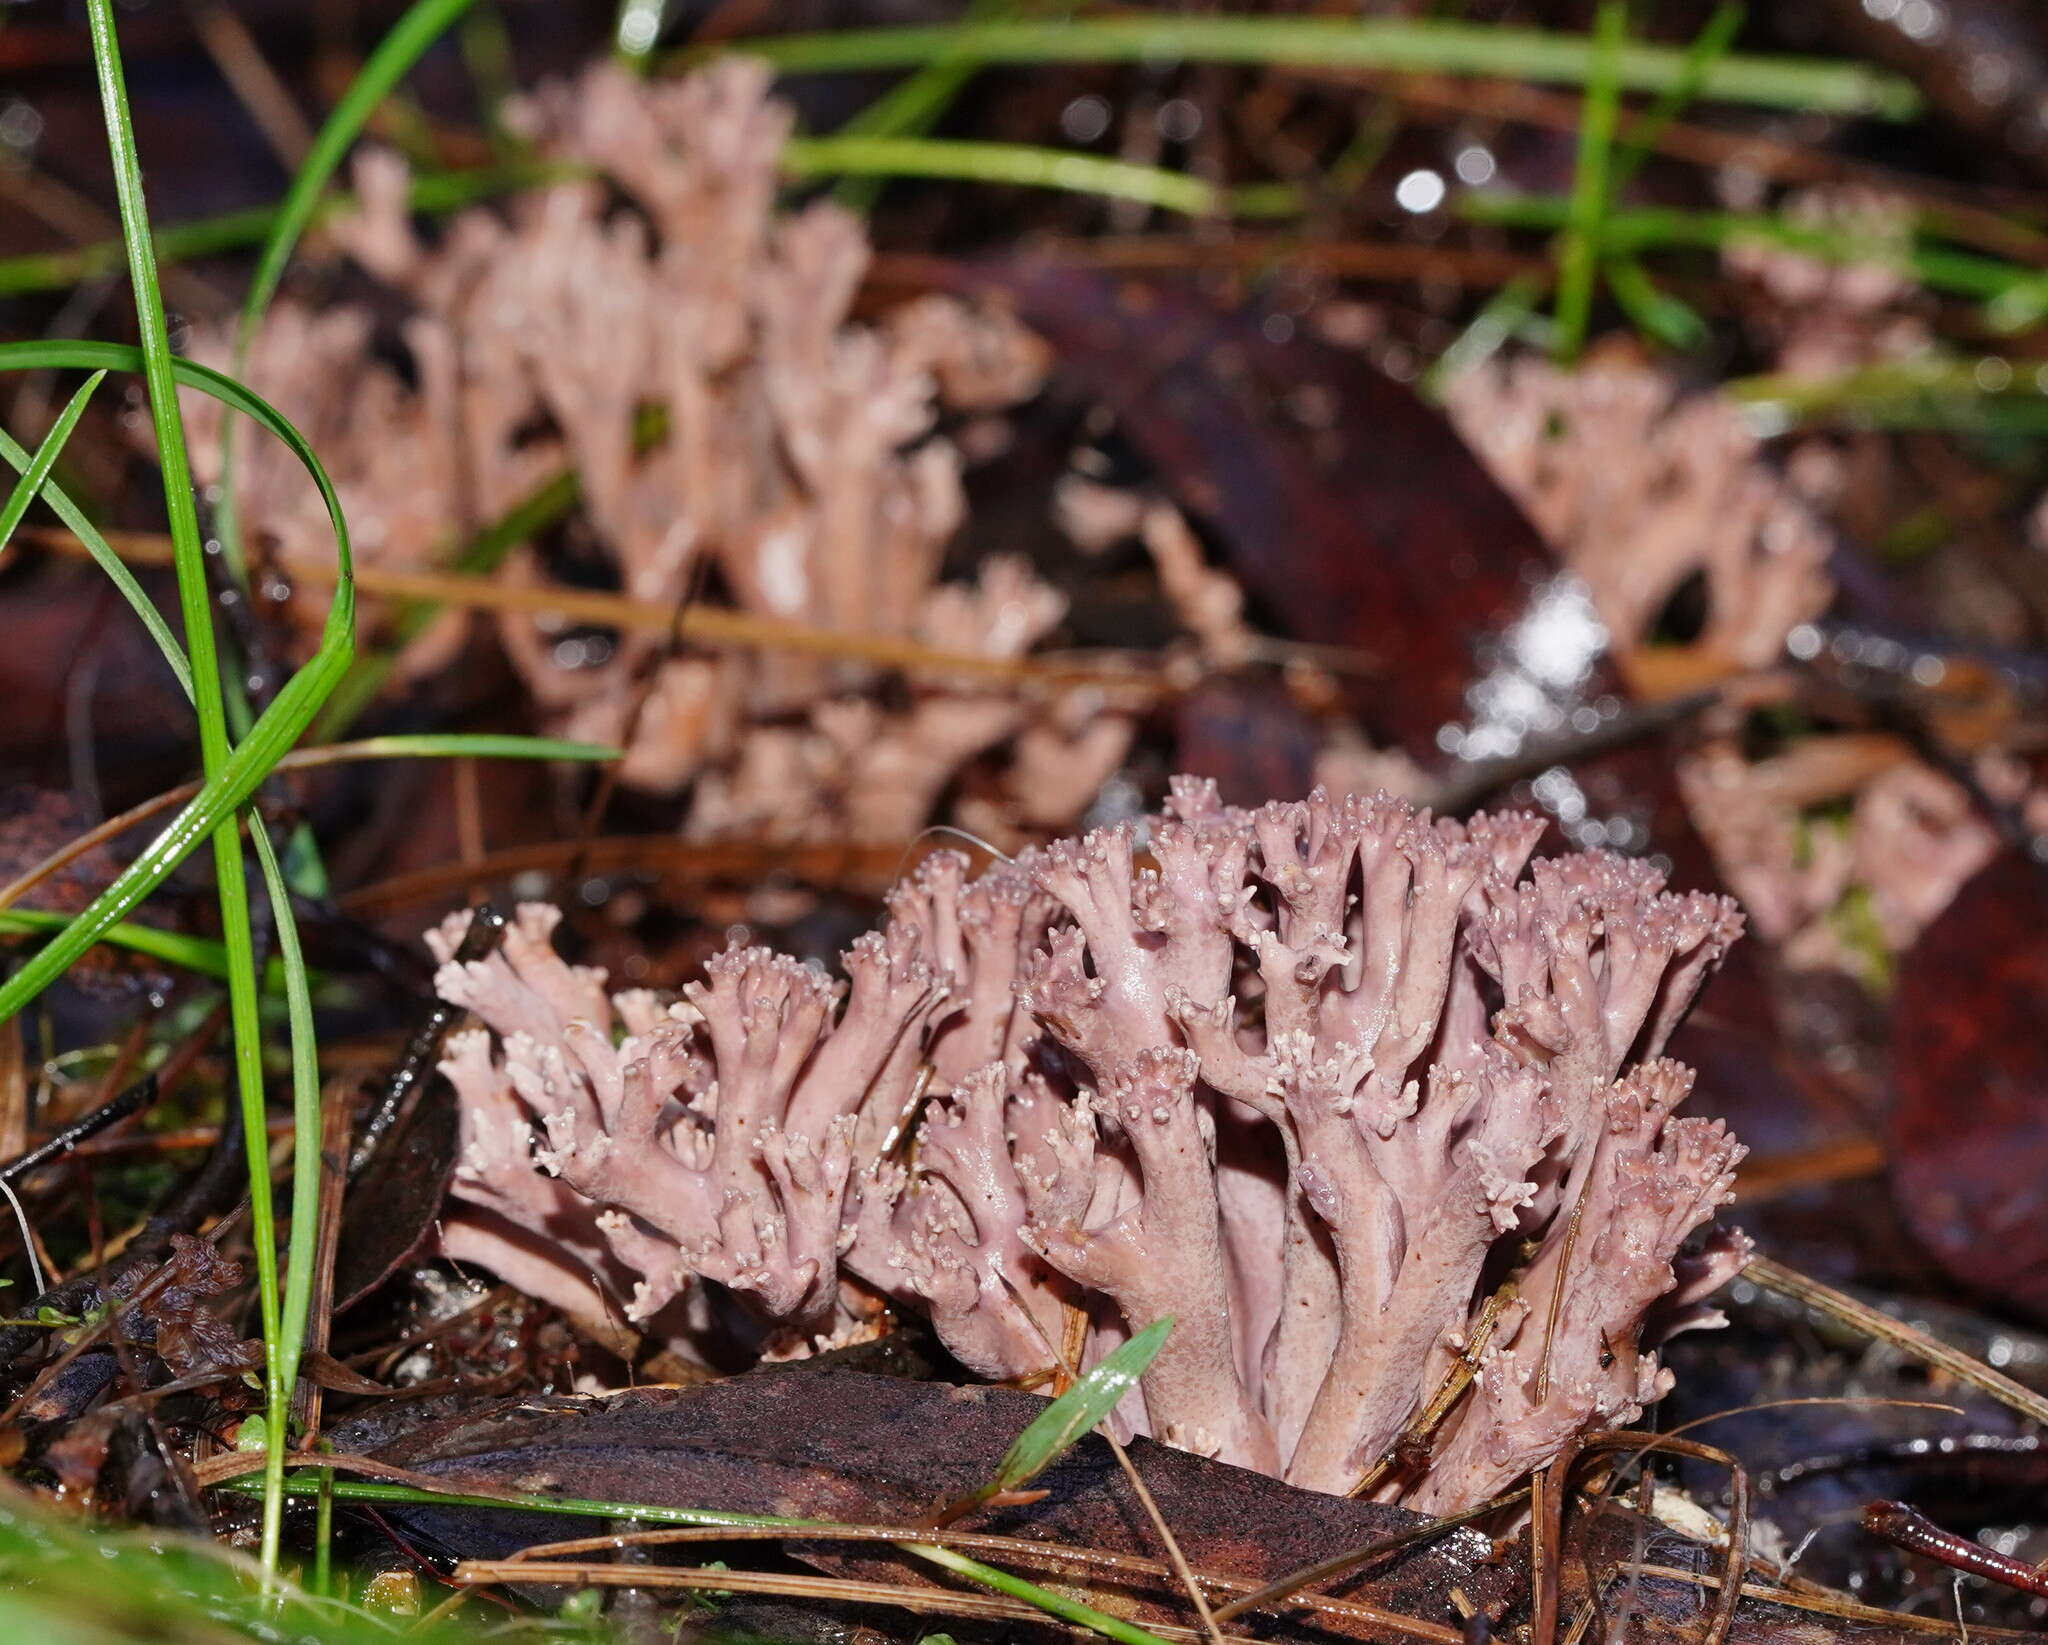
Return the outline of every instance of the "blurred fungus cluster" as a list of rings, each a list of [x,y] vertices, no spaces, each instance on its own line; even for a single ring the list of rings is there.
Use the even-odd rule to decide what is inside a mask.
[[[963,518],[962,450],[938,425],[996,413],[1034,394],[1047,364],[1044,346],[998,308],[928,294],[861,321],[852,312],[872,252],[859,219],[829,200],[779,211],[780,152],[791,123],[761,64],[737,58],[665,85],[605,64],[537,92],[510,115],[544,160],[587,175],[458,214],[429,241],[414,229],[407,166],[388,152],[367,152],[356,165],[358,207],[331,234],[382,291],[377,301],[277,302],[253,343],[245,376],[312,438],[342,497],[363,563],[405,572],[449,568],[463,545],[571,470],[581,503],[551,554],[518,549],[500,576],[542,591],[565,565],[579,585],[614,588],[659,616],[702,601],[825,635],[824,654],[691,647],[651,624],[609,631],[528,609],[501,614],[496,633],[547,731],[625,747],[624,782],[656,793],[688,792],[684,830],[698,837],[906,839],[968,762],[989,756],[1004,809],[1026,827],[1070,824],[1125,753],[1133,722],[1112,683],[1036,686],[993,671],[946,672],[944,658],[1021,659],[1060,626],[1066,602],[1017,556],[989,556],[964,578],[947,575],[946,552]],[[241,447],[236,509],[255,561],[283,578],[327,554],[327,524],[317,496],[284,448],[252,441]],[[909,641],[937,657],[886,699],[853,640]],[[445,668],[469,635],[458,611],[406,644],[401,668],[417,680]],[[216,402],[189,397],[199,476],[220,478],[222,422]],[[231,329],[196,336],[194,356],[227,365]],[[324,608],[317,591],[286,606],[310,638]],[[371,604],[364,632],[377,639],[392,613]]]
[[[1999,836],[1966,783],[1882,729],[1853,725],[1796,729],[1759,754],[1754,729],[1760,716],[1797,726],[1798,687],[1786,670],[1824,651],[1822,621],[1836,600],[1835,535],[1820,509],[1841,481],[1827,447],[1813,441],[1780,470],[1740,407],[1715,389],[1685,387],[1674,373],[1621,346],[1566,370],[1531,356],[1504,356],[1452,380],[1446,400],[1456,426],[1587,588],[1625,678],[1652,701],[1710,687],[1717,693],[1677,758],[1677,777],[1692,819],[1758,930],[1795,966],[1841,970],[1869,979],[1887,969],[1997,850]],[[2023,805],[2029,788],[2023,768],[1996,746],[1984,748],[1966,777],[2002,803]],[[1848,637],[1834,648],[1853,661],[1868,649],[1907,654],[1897,642]],[[1761,271],[1783,284],[1803,265],[1788,254]],[[1929,655],[1920,666],[1937,683],[1946,666]]]

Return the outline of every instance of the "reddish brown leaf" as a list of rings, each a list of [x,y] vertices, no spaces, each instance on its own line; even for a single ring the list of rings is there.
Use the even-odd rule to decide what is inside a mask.
[[[2040,868],[2008,853],[1974,878],[1907,956],[1900,973],[1892,1026],[1898,1096],[1892,1131],[1895,1193],[1907,1223],[1956,1281],[1987,1299],[2037,1318],[2048,1318],[2048,883]]]
[[[1246,586],[1280,615],[1294,638],[1362,649],[1374,667],[1354,696],[1370,727],[1419,757],[1434,758],[1436,730],[1459,716],[1477,645],[1517,613],[1530,581],[1551,569],[1542,539],[1439,413],[1360,356],[1267,323],[1276,317],[1219,308],[1188,283],[1122,283],[1075,268],[1016,265],[993,276],[1014,295],[1023,317],[1057,347],[1061,370],[1111,409],[1178,501],[1209,521]]]

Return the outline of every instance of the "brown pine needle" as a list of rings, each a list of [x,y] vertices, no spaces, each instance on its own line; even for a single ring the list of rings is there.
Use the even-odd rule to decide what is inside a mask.
[[[1950,1622],[1905,1611],[1893,1611],[1864,1605],[1846,1597],[1804,1588],[1784,1587],[1745,1578],[1740,1587],[1740,1596],[1777,1606],[1951,1638],[1992,1637],[2020,1640],[2038,1640],[2039,1634],[2028,1630],[1973,1626],[1965,1630]],[[1727,1586],[1723,1576],[1642,1562],[1625,1562],[1617,1566],[1611,1576],[1634,1575],[1678,1582],[1719,1592]]]
[[[926,1588],[788,1573],[739,1572],[611,1564],[530,1564],[514,1561],[465,1561],[457,1565],[450,1580],[469,1585],[531,1582],[758,1593],[854,1603],[882,1604],[933,1615],[1008,1620],[1059,1626],[1059,1620],[1027,1602],[939,1587]],[[1169,1624],[1153,1624],[1146,1630],[1168,1640],[1199,1641],[1204,1637],[1198,1630]],[[1256,1645],[1248,1636],[1227,1636],[1225,1645]],[[1450,1639],[1461,1637],[1443,1629]]]
[[[1764,1256],[1755,1255],[1742,1271],[1742,1277],[1768,1290],[1804,1303],[1866,1336],[1888,1344],[1961,1380],[2037,1423],[2048,1426],[2048,1401],[1980,1360],[1858,1300]]]
[[[580,1553],[680,1543],[761,1540],[901,1543],[917,1541],[969,1551],[1000,1554],[1017,1563],[1168,1581],[1175,1575],[1166,1561],[1111,1551],[973,1531],[904,1527],[827,1524],[799,1529],[767,1526],[664,1527],[532,1546],[502,1563],[510,1565]],[[1331,1617],[1364,1622],[1433,1645],[1461,1645],[1463,1635],[1455,1628],[1403,1615],[1363,1601],[1302,1594],[1293,1603]],[[1208,1589],[1234,1593],[1254,1591],[1259,1585],[1251,1578],[1197,1570],[1196,1579]],[[1195,1629],[1179,1630],[1190,1638],[1200,1637]],[[622,1567],[645,1572],[648,1566]]]
[[[1479,1361],[1503,1310],[1518,1294],[1516,1285],[1509,1280],[1487,1299],[1473,1323],[1467,1342],[1458,1352],[1437,1391],[1349,1495],[1364,1497],[1403,1459],[1430,1445],[1436,1432],[1478,1372]]]
[[[488,577],[444,572],[407,572],[358,562],[353,573],[357,594],[482,610],[547,615],[621,629],[660,632],[712,648],[773,650],[860,661],[911,672],[1030,684],[1048,689],[1087,685],[1150,699],[1172,688],[1146,655],[1093,651],[1070,660],[1045,655],[1017,658],[947,650],[897,636],[836,630],[721,608],[694,606],[678,616],[674,604],[561,585],[526,585]],[[168,540],[150,533],[110,532],[105,537],[122,559],[137,564],[169,563]],[[336,574],[332,563],[302,555],[280,557],[277,568],[304,583],[332,587]],[[83,555],[83,545],[62,528],[23,527],[17,535],[42,547]]]

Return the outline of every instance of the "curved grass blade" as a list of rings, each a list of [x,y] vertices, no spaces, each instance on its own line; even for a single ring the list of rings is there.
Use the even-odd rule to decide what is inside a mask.
[[[118,922],[102,932],[98,941],[223,981],[228,973],[226,951],[218,941],[128,922]],[[64,929],[73,916],[50,910],[9,908],[0,911],[0,935],[25,935]]]
[[[176,370],[155,263],[140,161],[131,119],[112,0],[87,0],[89,30],[136,318],[192,679],[203,774],[211,785],[255,737],[236,748],[213,628],[213,604],[178,402]],[[227,959],[233,1059],[246,1143],[250,1212],[265,1360],[265,1395],[269,1435],[267,1477],[281,1482],[291,1386],[284,1368],[297,1359],[297,1343],[281,1326],[277,1239],[266,1131],[260,986],[240,829],[232,808],[211,829],[219,913]],[[282,1501],[266,1500],[260,1549],[266,1574],[276,1572],[282,1543]],[[310,1011],[291,1017],[294,1062],[313,1057]],[[277,897],[271,910],[287,954],[297,955],[289,899]],[[350,594],[339,588],[329,614],[349,612],[337,651],[345,657],[353,645]],[[317,1088],[310,1107],[294,1102],[294,1130],[301,1137],[319,1127]],[[317,1210],[320,1179],[295,1181],[294,1207]],[[291,1265],[310,1271],[309,1217],[292,1246]],[[285,750],[272,745],[252,774],[259,779]],[[338,503],[327,488],[339,546],[346,533]],[[348,583],[344,546],[339,582]]]
[[[1052,1464],[1101,1423],[1132,1390],[1164,1345],[1175,1321],[1168,1315],[1120,1345],[1029,1423],[1005,1454],[987,1490],[992,1495],[1017,1490]]]
[[[72,397],[58,417],[0,510],[0,553],[4,549],[31,502],[47,480],[93,394],[107,374],[102,370],[93,374]]]
[[[133,370],[141,363],[151,381],[173,524],[183,517],[192,529],[180,552],[189,567],[199,547],[172,383],[194,386],[253,418],[286,443],[315,480],[335,535],[338,564],[335,594],[315,657],[293,675],[239,745],[227,747],[201,567],[198,601],[187,601],[195,662],[194,677],[204,748],[214,745],[201,792],[95,901],[0,986],[0,1022],[9,1019],[150,892],[206,837],[215,839],[240,1087],[251,1146],[250,1188],[266,1354],[266,1402],[272,1412],[272,1475],[281,1478],[288,1386],[281,1382],[280,1306],[270,1180],[264,1152],[262,1066],[254,957],[235,815],[309,723],[353,657],[354,589],[346,523],[331,481],[301,433],[267,403],[221,373],[170,356],[158,306],[154,338],[145,322],[145,348],[86,342],[38,342],[0,346],[0,368],[48,365]],[[282,1497],[265,1503],[263,1540],[266,1565],[274,1570],[282,1532]],[[95,39],[114,51],[108,0],[92,0]],[[289,903],[276,908],[281,933],[290,923]],[[294,1110],[298,1130],[313,1130],[305,1112]],[[134,158],[131,134],[125,150],[132,181]],[[114,95],[119,92],[117,63],[110,78]],[[295,1057],[303,1025],[294,1021]],[[181,565],[181,585],[189,585],[192,574]]]
[[[323,125],[272,219],[243,307],[238,359],[271,300],[298,242],[319,211],[322,192],[371,116],[430,46],[458,20],[474,0],[416,0],[368,57]]]

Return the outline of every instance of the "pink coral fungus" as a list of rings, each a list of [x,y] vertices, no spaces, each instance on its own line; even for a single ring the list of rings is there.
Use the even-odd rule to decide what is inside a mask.
[[[1542,825],[1522,814],[1438,821],[1384,795],[1225,808],[1210,785],[1182,779],[1163,814],[1057,843],[973,876],[957,853],[932,856],[892,895],[887,925],[848,954],[844,1004],[824,975],[757,949],[731,948],[675,1006],[635,993],[607,1000],[600,977],[556,958],[550,910],[524,909],[500,956],[442,969],[439,987],[493,1031],[456,1040],[448,1057],[469,1140],[458,1193],[511,1251],[500,1271],[519,1281],[546,1255],[587,1290],[631,1281],[631,1314],[699,1331],[717,1312],[814,1340],[858,1326],[880,1297],[924,1314],[961,1363],[989,1379],[1034,1379],[1060,1362],[1088,1364],[1133,1332],[1172,1315],[1170,1339],[1119,1416],[1130,1428],[1330,1493],[1360,1488],[1438,1511],[1481,1500],[1547,1460],[1579,1430],[1629,1421],[1667,1385],[1653,1351],[1744,1258],[1738,1234],[1687,1242],[1727,1199],[1740,1149],[1718,1121],[1674,1117],[1692,1074],[1659,1053],[1741,924],[1726,898],[1670,892],[1648,864],[1600,854],[1529,861]],[[451,954],[461,916],[436,939]]]

